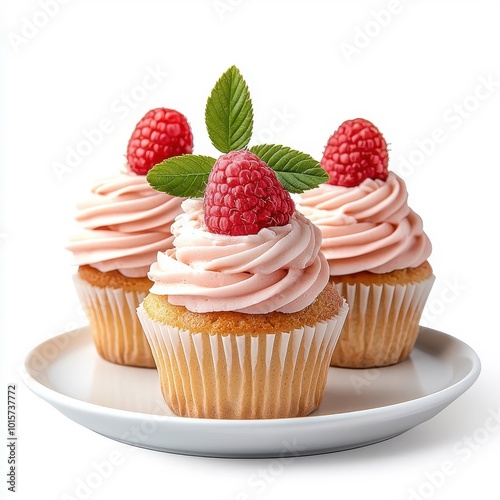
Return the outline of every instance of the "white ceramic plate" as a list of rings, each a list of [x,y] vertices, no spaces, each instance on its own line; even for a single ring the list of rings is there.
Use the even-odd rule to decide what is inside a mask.
[[[319,408],[308,417],[270,420],[219,420],[176,417],[166,405],[161,395],[156,370],[120,366],[105,361],[96,354],[88,326],[55,337],[39,345],[26,357],[24,381],[31,390],[74,421],[104,436],[133,445],[161,451],[204,456],[231,457],[273,457],[315,454],[338,451],[375,443],[398,435],[431,418],[466,391],[480,374],[480,361],[474,351],[464,343],[446,334],[422,327],[416,346],[409,359],[397,365],[378,369],[357,370],[330,368],[324,400]]]

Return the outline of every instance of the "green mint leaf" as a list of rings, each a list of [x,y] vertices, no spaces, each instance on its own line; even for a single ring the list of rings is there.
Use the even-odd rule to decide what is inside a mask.
[[[153,188],[159,191],[168,193],[173,196],[184,197],[202,197],[205,189],[209,174],[216,160],[207,156],[188,154],[169,158],[154,166],[148,173],[146,179]]]
[[[236,66],[232,66],[222,75],[215,85],[207,101],[205,112],[205,121],[209,137],[215,148],[224,153],[245,148],[248,144],[252,135],[253,123],[253,109],[248,88],[242,76]]]
[[[329,179],[327,172],[321,167],[320,163],[307,154],[297,151],[285,146],[264,144],[251,147],[250,151],[256,155],[270,167],[275,171],[278,178],[285,188],[292,193],[299,193],[317,187]]]

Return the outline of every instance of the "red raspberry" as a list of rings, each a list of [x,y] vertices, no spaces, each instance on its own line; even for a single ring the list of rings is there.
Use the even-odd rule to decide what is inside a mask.
[[[138,123],[129,141],[127,149],[127,158],[130,170],[140,175],[145,175],[155,165],[167,158],[192,153],[193,141],[191,129],[184,115],[175,110],[164,108],[157,108],[149,111]]]
[[[388,175],[388,155],[387,144],[380,131],[368,120],[357,118],[358,119],[344,121],[330,138],[325,149],[321,164],[330,176],[329,184],[350,187],[357,186],[366,178],[386,180]]]
[[[209,176],[204,198],[204,213],[206,226],[212,233],[236,236],[241,235],[255,234],[266,227],[287,225],[295,209],[293,200],[277,178],[275,172],[265,163],[252,153],[246,150],[239,150],[230,152],[219,157],[211,171]]]

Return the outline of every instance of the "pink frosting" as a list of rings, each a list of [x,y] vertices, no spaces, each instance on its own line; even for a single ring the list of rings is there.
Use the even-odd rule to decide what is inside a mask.
[[[154,190],[148,183],[145,176],[124,172],[116,176],[95,182],[92,188],[90,197],[77,205],[76,220],[82,228],[71,236],[67,248],[73,253],[75,265],[89,265],[103,272],[116,270],[128,277],[146,277],[150,266],[155,259],[158,252],[172,247],[173,237],[169,229],[174,219],[181,211],[181,199]]]
[[[149,277],[154,283],[151,292],[158,295],[167,295],[170,303],[183,306],[194,312],[231,311],[255,314],[277,311],[289,313],[301,310],[313,302],[329,281],[328,263],[320,251],[321,233],[318,228],[296,211],[287,225],[265,228],[253,235],[239,236],[220,235],[209,232],[203,221],[203,200],[191,199],[183,202],[182,207],[185,212],[177,218],[172,227],[175,249],[158,253],[157,260],[151,267]]]
[[[331,275],[342,275],[365,271],[376,273],[385,273],[400,269],[416,267],[426,261],[431,253],[431,244],[423,229],[422,219],[407,205],[408,194],[404,181],[391,171],[386,181],[367,179],[355,187],[346,187],[324,184],[317,188],[301,194],[297,208],[322,230],[323,240],[321,248],[329,263]]]

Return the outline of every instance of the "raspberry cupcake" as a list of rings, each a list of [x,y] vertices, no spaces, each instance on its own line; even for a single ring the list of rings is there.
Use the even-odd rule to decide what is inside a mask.
[[[407,205],[408,194],[404,181],[388,169],[388,154],[386,142],[379,130],[368,120],[357,119],[344,122],[328,141],[321,164],[331,177],[328,182],[299,196],[298,209],[321,229],[323,237],[322,250],[329,263],[331,282],[350,305],[350,310],[332,360],[334,366],[355,368],[378,367],[394,364],[406,359],[412,350],[418,334],[420,317],[434,281],[433,271],[428,261],[431,251],[431,244],[423,229],[422,219]]]
[[[173,179],[180,170],[197,181],[184,182],[182,187],[190,198],[182,203],[183,212],[172,226],[174,249],[159,253],[148,274],[154,285],[137,311],[154,356],[165,401],[176,414],[187,417],[233,419],[279,418],[304,416],[315,410],[322,400],[331,357],[347,312],[347,305],[329,281],[328,264],[320,250],[321,234],[318,228],[296,211],[294,203],[279,178],[313,187],[323,182],[325,175],[318,163],[308,156],[285,147],[272,145],[246,148],[252,129],[252,110],[247,88],[238,70],[233,66],[218,81],[207,103],[206,125],[213,144],[223,153],[218,159],[189,155],[164,161],[149,172],[148,179],[154,187],[175,195],[179,187]],[[223,113],[235,106],[239,107],[239,113]]]
[[[149,111],[138,124],[129,142],[127,154],[127,165],[117,175],[97,181],[93,184],[88,199],[78,204],[76,218],[79,228],[70,238],[66,248],[73,253],[73,259],[78,268],[74,281],[77,292],[88,317],[96,348],[100,356],[109,361],[124,365],[144,367],[154,367],[154,360],[149,346],[136,315],[136,309],[152,285],[146,274],[158,251],[171,248],[173,239],[170,229],[172,222],[181,211],[181,199],[153,190],[146,179],[146,172],[156,163],[169,156],[192,152],[192,134],[185,117],[176,111],[162,108]]]

